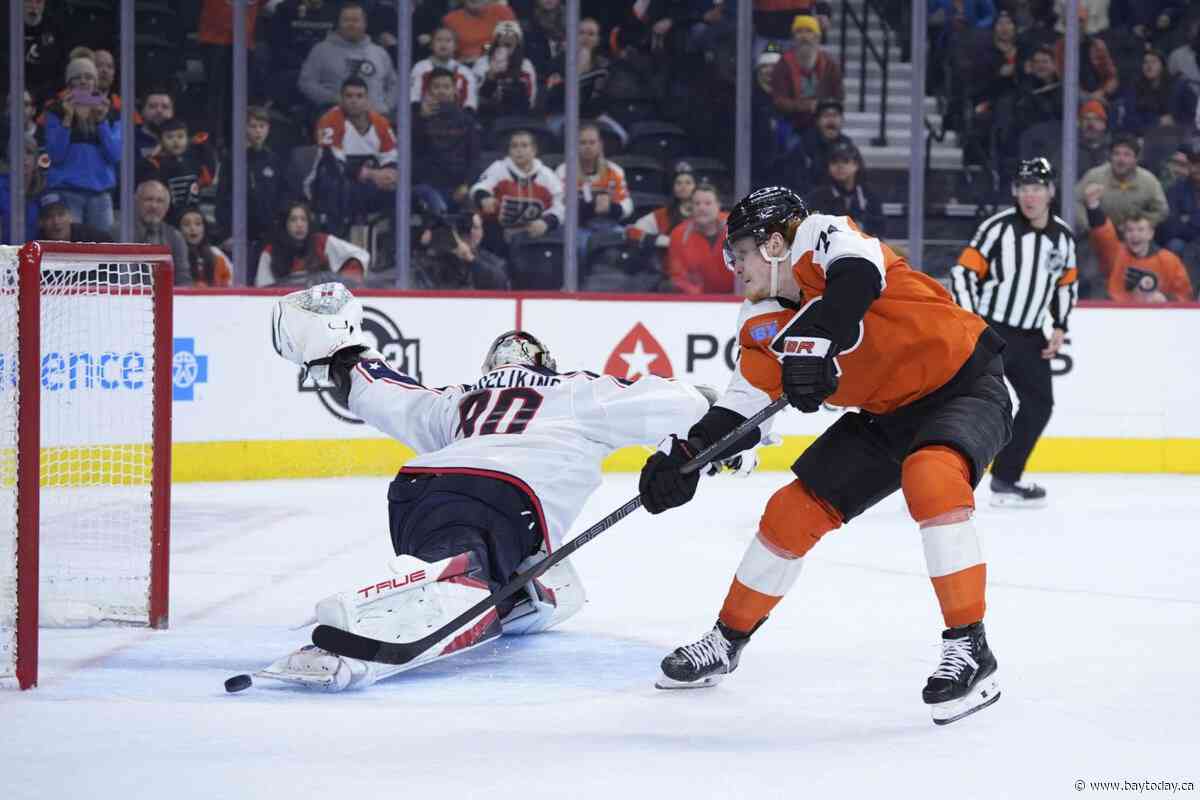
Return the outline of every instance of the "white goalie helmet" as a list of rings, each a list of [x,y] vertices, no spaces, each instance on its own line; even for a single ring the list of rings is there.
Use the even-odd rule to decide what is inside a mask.
[[[556,371],[556,363],[549,351],[534,335],[523,331],[513,330],[504,333],[497,337],[489,348],[482,365],[482,370],[485,374],[503,366],[516,365],[536,367]]]

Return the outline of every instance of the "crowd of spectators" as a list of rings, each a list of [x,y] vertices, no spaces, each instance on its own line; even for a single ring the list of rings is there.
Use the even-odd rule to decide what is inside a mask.
[[[1080,0],[1079,108],[1074,119],[1063,121],[1065,21],[1063,0],[929,0],[932,46],[939,52],[929,59],[929,75],[944,109],[944,125],[963,147],[966,166],[984,167],[992,174],[996,205],[1003,202],[1017,160],[1044,155],[1061,168],[1063,123],[1077,125],[1077,172],[1060,178],[1075,182],[1076,208],[1062,214],[1074,224],[1079,240],[1083,295],[1154,303],[1165,294],[1128,292],[1116,286],[1111,241],[1098,239],[1096,227],[1111,231],[1117,242],[1124,245],[1130,220],[1139,235],[1148,225],[1152,250],[1165,249],[1181,258],[1195,285],[1200,272],[1200,238],[1191,226],[1191,158],[1200,158],[1200,70],[1195,59],[1200,46],[1200,6],[1181,0]],[[1091,214],[1083,199],[1094,195],[1104,218]]]
[[[247,5],[250,105],[245,119],[230,120],[233,10],[226,0],[182,0],[139,23],[138,100],[120,98],[114,10],[105,24],[92,2],[24,0],[26,29],[26,235],[101,241],[114,236],[123,113],[134,114],[136,238],[172,248],[180,284],[215,286],[310,282],[334,274],[353,282],[391,283],[399,146],[412,148],[411,275],[420,288],[545,289],[562,286],[566,190],[579,195],[578,261],[583,289],[696,293],[729,293],[733,279],[720,258],[723,210],[732,203],[734,130],[750,126],[752,184],[783,183],[800,191],[815,210],[852,216],[866,232],[885,234],[884,208],[862,148],[846,134],[845,85],[831,30],[841,4],[814,0],[582,0],[579,28],[567,31],[564,0],[413,0],[413,65],[408,75],[397,74],[396,0],[252,0]],[[1195,275],[1200,271],[1200,145],[1190,141],[1200,122],[1200,11],[1184,0],[1081,0],[1079,143],[1076,207],[1069,216],[1087,241],[1110,229],[1123,247],[1132,229],[1148,223],[1154,241]],[[943,123],[963,147],[966,165],[985,164],[1002,190],[1017,159],[1037,154],[1061,164],[1064,22],[1061,0],[927,0],[929,12],[929,86],[942,99]],[[752,119],[735,119],[737,2],[754,2]],[[245,127],[248,264],[231,264],[234,174],[230,132],[235,125]],[[578,41],[580,110],[577,185],[567,187],[564,147],[567,40]],[[1112,245],[1091,246],[1093,294],[1117,296]],[[393,127],[400,80],[411,89],[411,128],[398,134]],[[7,237],[8,170],[0,164],[0,212]],[[1150,301],[1179,294],[1173,290],[1121,296]]]

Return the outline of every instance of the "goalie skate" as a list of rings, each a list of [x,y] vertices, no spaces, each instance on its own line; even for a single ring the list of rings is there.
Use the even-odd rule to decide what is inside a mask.
[[[356,685],[361,685],[367,680],[370,665],[364,662],[338,656],[311,645],[306,645],[254,674],[255,678],[277,681],[305,688],[333,692],[338,692]]]
[[[385,641],[416,641],[490,594],[488,584],[472,575],[480,569],[473,554],[465,553],[431,564],[408,555],[395,558],[392,563],[393,577],[323,599],[317,604],[316,622]],[[405,665],[390,665],[366,662],[334,654],[308,644],[257,673],[256,677],[332,692],[364,687],[401,672],[477,647],[499,636],[502,631],[499,615],[493,607]]]

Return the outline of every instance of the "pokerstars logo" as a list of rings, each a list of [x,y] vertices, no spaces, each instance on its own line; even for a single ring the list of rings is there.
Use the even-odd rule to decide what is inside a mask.
[[[646,375],[654,375],[666,378],[674,377],[672,365],[666,351],[659,342],[642,323],[638,322],[619,342],[610,355],[604,367],[604,373],[628,380],[633,380]]]

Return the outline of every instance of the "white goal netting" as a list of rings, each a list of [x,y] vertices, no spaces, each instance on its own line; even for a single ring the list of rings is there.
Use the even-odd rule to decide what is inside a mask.
[[[16,624],[24,600],[18,594],[17,516],[20,484],[18,438],[21,408],[29,399],[20,396],[18,377],[22,369],[36,369],[40,378],[39,583],[41,625],[89,625],[107,621],[147,624],[150,610],[155,339],[152,264],[110,263],[73,254],[44,254],[40,271],[40,346],[32,365],[30,346],[18,334],[19,249],[0,246],[0,676],[13,674],[16,661]]]

